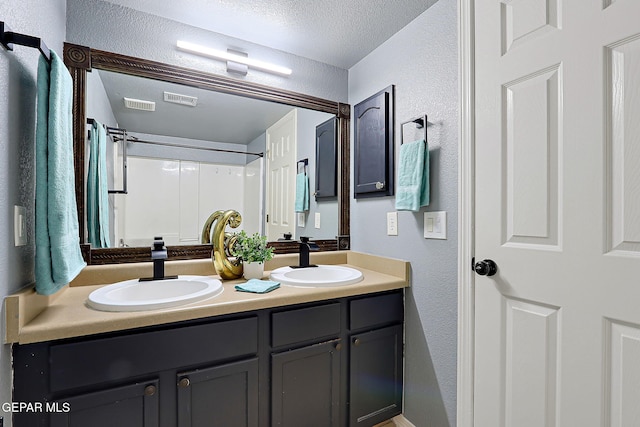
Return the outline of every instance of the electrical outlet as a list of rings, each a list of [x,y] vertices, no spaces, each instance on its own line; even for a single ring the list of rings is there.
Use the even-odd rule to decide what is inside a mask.
[[[14,238],[15,246],[23,246],[27,244],[26,227],[26,207],[14,205]]]
[[[321,220],[320,222],[321,214],[318,212],[316,212],[315,215],[314,220],[315,218],[315,223],[314,225],[316,229],[320,229]]]
[[[438,212],[424,212],[424,238],[429,239],[446,239],[447,230],[446,219],[446,212],[442,211]]]
[[[388,212],[387,215],[387,235],[392,236],[397,236],[398,234],[398,219],[397,212]]]

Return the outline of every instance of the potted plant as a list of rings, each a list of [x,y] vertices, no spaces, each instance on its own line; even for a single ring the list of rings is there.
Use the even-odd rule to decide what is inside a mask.
[[[243,263],[243,275],[247,280],[252,278],[261,279],[264,272],[264,262],[273,259],[273,248],[267,246],[266,237],[256,233],[250,236],[243,230],[236,235],[236,241],[231,250],[231,254]]]

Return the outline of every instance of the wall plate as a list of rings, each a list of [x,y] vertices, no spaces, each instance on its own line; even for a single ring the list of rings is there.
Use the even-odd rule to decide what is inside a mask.
[[[429,239],[446,239],[447,234],[446,211],[440,211],[438,212],[424,212],[424,238]]]
[[[314,218],[315,225],[314,223],[314,225],[316,229],[320,229],[321,227],[321,216],[320,212],[316,212]]]
[[[296,212],[297,218],[297,226],[300,227],[305,227],[306,223],[306,214],[303,212],[298,212],[297,214]]]
[[[26,207],[14,205],[14,238],[15,246],[23,246],[27,244],[26,227]]]
[[[398,216],[397,212],[388,212],[387,215],[387,235],[393,236],[397,236],[398,234]]]

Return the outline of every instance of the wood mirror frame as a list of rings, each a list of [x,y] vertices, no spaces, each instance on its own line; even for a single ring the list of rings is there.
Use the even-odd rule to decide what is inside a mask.
[[[314,240],[320,246],[320,250],[345,250],[350,248],[350,202],[349,198],[350,182],[350,105],[277,88],[239,80],[182,67],[90,48],[65,42],[64,47],[64,61],[73,78],[73,126],[75,177],[75,189],[81,242],[86,242],[85,219],[85,171],[86,105],[87,73],[93,68],[121,73],[268,101],[334,114],[338,119],[338,235],[336,239]],[[82,254],[87,264],[106,264],[150,261],[150,247],[100,248],[91,248],[88,243],[81,243]],[[211,256],[211,245],[198,245],[168,246],[169,260],[207,258]],[[276,253],[289,253],[298,251],[297,241],[281,242],[277,241],[268,243],[275,248]]]

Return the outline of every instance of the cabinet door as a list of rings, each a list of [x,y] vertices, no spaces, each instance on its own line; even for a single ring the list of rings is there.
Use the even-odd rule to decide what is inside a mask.
[[[337,118],[334,117],[316,127],[316,153],[315,196],[317,200],[337,197]]]
[[[313,345],[272,355],[272,426],[297,427],[327,427],[339,425],[340,395],[339,391],[340,375],[340,343],[338,339],[320,344]]]
[[[59,412],[52,412],[50,416],[50,427],[111,427],[115,426],[122,427],[159,427],[158,380],[148,382],[118,387],[59,400],[56,407],[50,410]]]
[[[394,121],[393,108],[393,98],[394,86],[389,87],[356,105],[354,109],[354,137],[355,141],[354,154],[354,198],[376,197],[393,195],[394,187],[394,139],[393,125]]]
[[[350,347],[350,413],[349,418],[351,426],[372,426],[400,414],[402,406],[402,325],[396,325],[352,336]]]
[[[209,368],[180,373],[177,378],[178,392],[178,427],[199,427],[222,426],[245,427],[257,427],[258,423],[258,358]]]

